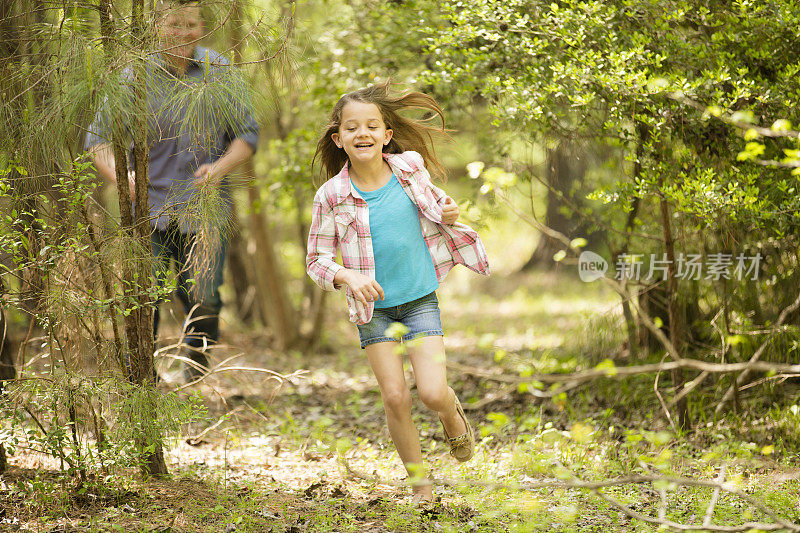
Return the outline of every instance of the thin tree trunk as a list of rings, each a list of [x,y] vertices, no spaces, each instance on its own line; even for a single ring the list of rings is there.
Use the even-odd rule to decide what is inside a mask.
[[[258,207],[260,201],[257,190],[250,184],[248,191],[251,214],[249,218],[251,234],[256,244],[256,267],[254,271],[255,283],[258,293],[259,308],[262,317],[272,329],[275,336],[276,348],[285,349],[295,344],[299,336],[298,322],[291,304],[273,239],[267,224],[267,219]],[[233,43],[234,61],[239,64],[242,60],[242,31],[243,15],[240,0],[235,0],[232,17],[234,21],[231,36]],[[245,163],[245,174],[251,176],[255,175],[252,159]]]
[[[240,218],[237,213],[236,204],[234,203],[231,210],[233,228],[227,252],[228,256],[228,264],[231,272],[236,298],[239,317],[243,322],[252,321],[256,307],[250,293],[251,281],[245,261],[246,256],[245,243],[242,238]],[[242,62],[242,55],[241,48],[243,44],[241,27],[243,23],[242,4],[241,0],[232,0],[231,13],[232,22],[231,35],[231,45],[234,55],[234,63]]]
[[[583,179],[585,172],[585,165],[577,159],[575,150],[571,144],[566,141],[561,141],[555,149],[547,149],[546,177],[548,186],[545,220],[546,225],[568,236],[572,237],[575,231],[575,224],[570,217],[562,212],[564,205],[562,198],[572,198],[572,188],[574,183]],[[525,271],[539,266],[550,269],[557,265],[553,260],[553,255],[564,247],[560,243],[543,235],[533,253],[521,270]]]
[[[4,381],[16,379],[16,372],[10,345],[7,333],[7,324],[4,307],[0,306],[0,337],[2,345],[0,347],[0,397],[4,392]],[[7,469],[7,462],[5,449],[2,443],[0,443],[0,475]],[[0,287],[2,283],[0,280]],[[3,287],[3,293],[5,292]]]
[[[124,318],[124,323],[131,366],[129,378],[133,383],[146,389],[153,386],[153,359],[152,306],[148,301],[148,296],[151,271],[149,257],[150,241],[148,186],[147,101],[144,64],[138,60],[133,67],[133,85],[135,109],[132,126],[135,178],[136,212],[132,211],[128,179],[128,164],[124,141],[124,123],[118,116],[112,123],[112,140],[115,158],[115,168],[121,221],[124,237],[132,242],[136,251],[132,260],[122,262],[124,301],[136,301],[136,308]],[[152,433],[143,431],[137,445],[142,452],[142,473],[152,475],[164,475],[168,473],[160,440],[146,443],[144,435]],[[115,59],[114,23],[111,17],[111,0],[101,0],[99,7],[104,50],[108,61]],[[132,44],[135,49],[144,50],[145,44],[144,5],[142,0],[134,0],[132,7]],[[152,427],[156,422],[156,414],[152,394],[142,394],[143,402],[140,412],[140,419],[135,422],[145,427]]]
[[[258,199],[258,192],[252,187],[248,187],[248,194],[251,204],[250,226],[253,237],[256,243],[255,259],[258,266],[255,271],[255,280],[260,296],[259,301],[262,317],[266,317],[267,322],[274,332],[277,349],[285,349],[291,347],[298,340],[298,329],[293,310],[289,301],[283,274],[281,270],[273,239],[268,227],[268,221],[262,212],[257,208]],[[252,171],[252,164],[248,163],[248,171]]]
[[[627,297],[623,297],[621,303],[626,326],[629,348],[629,353],[631,358],[637,358],[639,354],[638,333],[636,321],[631,310],[631,307]],[[640,200],[638,197],[633,199],[633,204],[627,220],[626,227],[627,234],[622,248],[618,252],[611,254],[611,264],[616,265],[619,257],[623,254],[627,254],[630,243],[630,231],[632,230],[635,218],[637,216],[640,204]],[[623,288],[627,289],[627,278],[622,281]]]
[[[233,228],[229,241],[227,251],[228,263],[236,299],[238,318],[245,323],[252,322],[257,308],[254,304],[254,299],[250,293],[251,283],[245,259],[246,257],[245,242],[242,237],[241,223],[235,203],[231,210],[231,221]]]
[[[135,313],[138,340],[139,344],[135,359],[136,382],[147,389],[153,386],[154,364],[153,306],[149,300],[152,267],[150,259],[150,239],[151,229],[149,219],[149,149],[147,137],[148,111],[146,87],[146,71],[144,61],[140,59],[136,61],[134,69],[134,100],[136,108],[133,118],[133,150],[135,174],[135,226],[134,237],[138,242],[141,252],[136,263],[137,275],[137,297],[139,305]],[[151,475],[167,475],[168,471],[164,458],[162,445],[159,438],[157,442],[147,442],[143,440],[144,449],[152,450],[145,453],[146,463],[143,468],[144,473]],[[144,17],[144,0],[132,0],[132,46],[144,52],[147,38]],[[157,424],[156,406],[152,401],[152,395],[148,394],[143,411],[141,424],[146,425]]]
[[[30,100],[21,97],[29,82],[20,73],[27,72],[29,77],[35,76],[37,66],[42,60],[41,49],[33,45],[39,42],[36,34],[29,29],[33,22],[42,22],[43,10],[40,0],[33,2],[33,9],[26,12],[15,12],[15,1],[3,0],[0,4],[0,90],[7,96],[16,95],[15,101],[3,112],[6,123],[5,133],[9,138],[9,144],[19,146],[22,141],[24,127],[22,122],[26,109],[32,110],[42,98],[43,83],[37,84]],[[41,245],[36,220],[39,213],[36,197],[37,189],[35,181],[43,165],[40,157],[35,156],[21,162],[28,172],[24,175],[12,168],[8,177],[14,192],[14,208],[19,214],[14,223],[27,240],[28,257],[38,258]],[[33,323],[41,301],[44,272],[34,259],[18,266],[22,286],[20,288],[22,307]]]
[[[321,334],[325,317],[325,313],[326,307],[325,303],[327,299],[328,291],[323,291],[318,286],[312,295],[309,313],[311,317],[311,329],[305,337],[304,341],[307,350],[312,351],[316,348],[321,338]]]
[[[667,273],[667,287],[669,327],[670,339],[677,353],[682,356],[683,350],[683,342],[682,319],[680,315],[677,298],[678,294],[674,245],[671,228],[671,223],[667,201],[662,195],[660,199],[660,207],[665,249],[668,264]],[[678,415],[678,426],[683,430],[691,429],[691,422],[689,417],[687,400],[685,396],[676,403]],[[673,385],[678,391],[683,385],[684,381],[682,369],[674,369],[671,374]],[[663,187],[663,177],[659,181],[659,188]]]
[[[639,345],[638,325],[633,315],[629,301],[623,297],[622,304],[623,316],[625,320],[629,347],[629,352],[632,359],[638,357],[640,348],[645,347]],[[634,227],[636,218],[638,214],[641,202],[639,197],[635,197],[632,202],[631,210],[628,215],[625,227],[626,233],[623,244],[618,252],[611,255],[611,264],[615,265],[619,256],[628,253],[631,240],[631,233]],[[637,142],[635,152],[635,157],[632,180],[636,181],[641,175],[642,169],[641,161],[644,156],[644,144],[649,140],[650,134],[650,130],[645,124],[637,123]],[[627,280],[623,280],[623,284],[626,284]]]
[[[136,109],[133,115],[133,151],[135,178],[135,227],[134,236],[137,240],[142,252],[137,261],[138,279],[138,294],[139,306],[136,317],[139,337],[138,382],[143,383],[152,379],[154,339],[153,334],[153,306],[148,302],[152,268],[149,251],[151,247],[150,239],[151,227],[149,220],[149,148],[147,138],[147,121],[148,112],[146,88],[146,73],[144,61],[137,60],[134,69],[134,100]],[[142,51],[146,48],[146,30],[144,20],[144,0],[134,0],[132,6],[132,45]]]

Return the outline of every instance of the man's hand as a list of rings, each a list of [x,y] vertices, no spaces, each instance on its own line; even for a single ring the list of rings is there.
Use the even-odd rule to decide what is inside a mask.
[[[449,225],[454,224],[457,220],[460,212],[458,206],[453,199],[448,196],[445,199],[445,201],[442,207],[442,222]]]
[[[113,149],[111,143],[103,143],[91,147],[88,152],[101,176],[105,178],[107,182],[114,184],[116,188],[117,181],[115,161],[113,153]],[[128,172],[128,179],[131,198],[135,200],[135,174],[132,170]]]
[[[239,138],[235,138],[231,143],[222,157],[212,163],[207,163],[200,165],[194,174],[196,180],[194,185],[198,188],[203,188],[207,186],[215,187],[220,185],[224,177],[232,171],[239,165],[253,155],[253,150],[248,143]]]
[[[194,175],[198,179],[194,182],[197,188],[203,188],[207,186],[215,187],[215,186],[219,185],[219,179],[216,174],[217,166],[215,163],[206,163],[199,166]]]
[[[344,268],[338,271],[334,279],[334,284],[342,283],[348,286],[353,293],[355,298],[365,304],[372,301],[383,300],[385,297],[384,291],[377,281],[365,275],[350,269]]]

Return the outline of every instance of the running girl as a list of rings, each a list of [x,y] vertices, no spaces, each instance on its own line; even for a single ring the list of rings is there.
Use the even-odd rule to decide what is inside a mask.
[[[409,474],[423,461],[417,429],[412,422],[410,393],[405,381],[401,357],[396,356],[397,339],[385,333],[392,323],[399,322],[405,326],[402,341],[416,340],[407,346],[420,399],[426,406],[437,412],[453,457],[466,462],[474,453],[474,433],[454,392],[447,384],[442,326],[436,293],[439,283],[457,263],[487,276],[489,271],[485,248],[475,230],[456,222],[459,212],[457,204],[432,182],[426,164],[441,178],[445,172],[432,147],[432,133],[444,133],[444,118],[440,106],[430,97],[418,92],[392,95],[388,82],[346,94],[335,105],[328,126],[318,143],[315,158],[319,157],[329,180],[318,189],[313,204],[313,218],[308,241],[307,270],[310,277],[325,290],[345,289],[351,322],[357,323],[360,340],[379,385],[391,437]],[[442,118],[442,129],[400,115],[398,111],[412,108],[428,110]],[[432,502],[433,489],[428,479],[413,486],[414,502]],[[341,251],[342,265],[335,263],[337,251]]]

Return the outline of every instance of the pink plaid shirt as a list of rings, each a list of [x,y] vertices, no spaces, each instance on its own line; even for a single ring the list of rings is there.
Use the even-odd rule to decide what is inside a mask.
[[[314,198],[312,223],[310,227],[306,262],[308,275],[324,290],[336,290],[333,281],[337,272],[345,267],[375,279],[375,267],[369,222],[369,210],[366,202],[351,185],[347,163],[340,172],[320,187]],[[404,190],[418,208],[423,237],[430,251],[438,278],[440,282],[455,265],[461,264],[478,273],[488,276],[489,270],[487,255],[481,239],[473,229],[461,223],[447,225],[442,223],[442,205],[446,197],[445,192],[432,183],[421,156],[412,150],[399,154],[383,154]],[[355,298],[347,286],[346,291],[350,320],[358,324],[365,324],[371,321],[375,303],[363,304]],[[335,262],[337,250],[341,251],[342,266]]]

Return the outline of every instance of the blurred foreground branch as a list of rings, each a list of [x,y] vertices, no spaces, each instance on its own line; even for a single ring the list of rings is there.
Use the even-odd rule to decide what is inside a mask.
[[[688,369],[711,373],[728,373],[750,371],[757,371],[768,372],[774,377],[785,376],[789,377],[800,373],[800,364],[793,364],[771,363],[759,361],[735,363],[711,363],[694,359],[683,358],[679,361],[668,361],[642,365],[605,367],[570,373],[533,374],[525,377],[506,374],[495,374],[478,368],[452,363],[447,363],[449,368],[489,380],[507,383],[528,383],[538,381],[544,383],[574,383],[578,384],[600,378],[612,378],[667,371],[675,369]]]
[[[482,487],[492,490],[536,491],[546,489],[571,489],[588,490],[632,518],[678,531],[699,531],[742,532],[754,530],[767,531],[785,530],[792,531],[800,531],[800,524],[788,521],[782,518],[773,510],[749,495],[732,483],[722,481],[722,474],[715,480],[702,480],[677,476],[640,475],[597,481],[585,481],[575,477],[567,480],[551,479],[514,484],[460,479],[436,478],[430,480],[435,485],[453,487]],[[601,489],[635,484],[667,485],[674,489],[680,486],[699,487],[712,489],[713,502],[721,491],[736,496],[774,521],[773,523],[748,522],[734,526],[712,525],[707,513],[702,524],[684,524],[661,517],[654,517],[640,513],[602,492]],[[400,481],[383,479],[376,476],[371,476],[352,467],[344,456],[340,454],[340,459],[351,477],[390,486],[411,486],[411,480]],[[714,507],[710,505],[707,511],[713,512]]]

